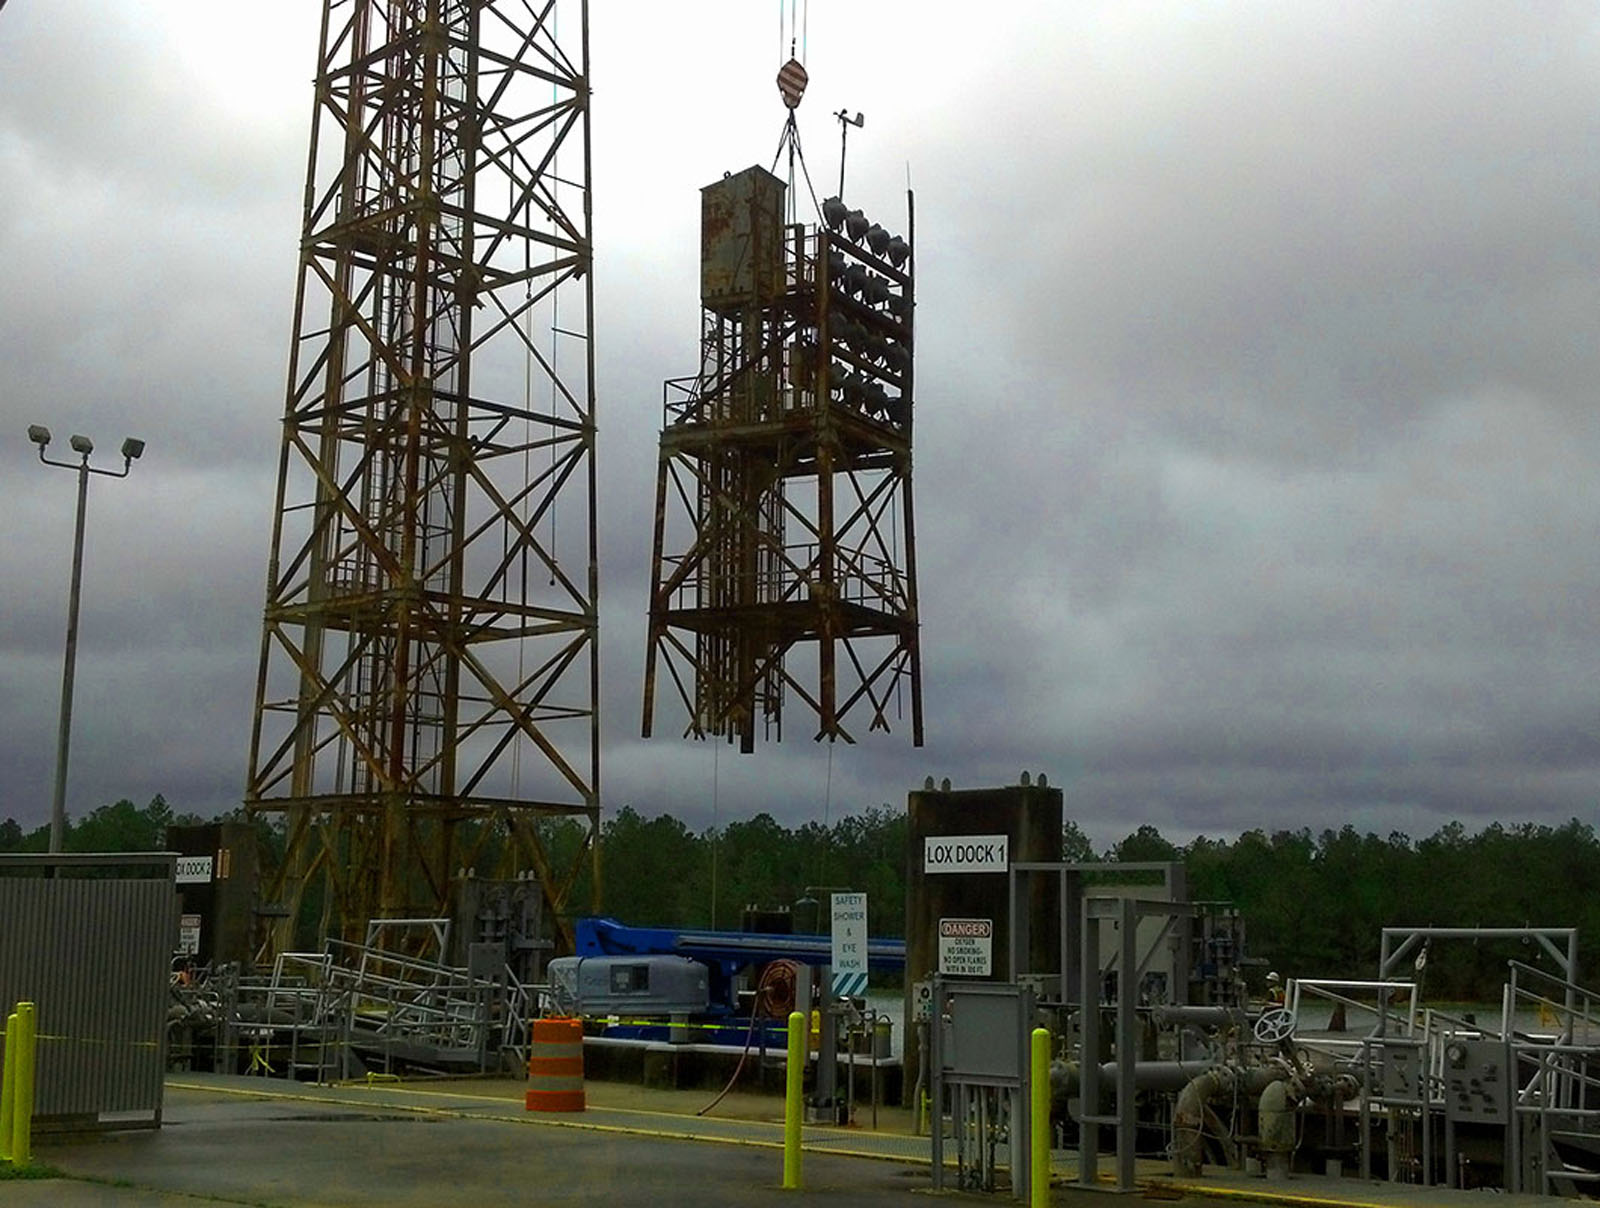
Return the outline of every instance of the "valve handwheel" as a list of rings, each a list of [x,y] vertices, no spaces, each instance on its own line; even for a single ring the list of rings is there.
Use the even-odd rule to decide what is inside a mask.
[[[1278,1007],[1267,1011],[1258,1017],[1253,1027],[1253,1034],[1256,1040],[1263,1043],[1277,1043],[1288,1039],[1293,1036],[1296,1024],[1294,1013],[1286,1007]]]

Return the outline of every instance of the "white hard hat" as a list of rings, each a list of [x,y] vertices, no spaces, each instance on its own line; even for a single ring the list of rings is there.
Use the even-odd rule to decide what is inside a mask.
[[[1279,974],[1275,971],[1270,971],[1267,976],[1267,980],[1270,982],[1276,982],[1280,980]]]

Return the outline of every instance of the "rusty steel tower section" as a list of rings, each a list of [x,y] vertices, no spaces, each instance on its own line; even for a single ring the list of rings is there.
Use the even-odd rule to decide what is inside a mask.
[[[780,740],[785,704],[799,703],[814,719],[817,739],[854,741],[861,730],[887,730],[908,719],[914,744],[923,739],[912,491],[914,257],[911,244],[832,197],[817,227],[785,221],[785,183],[754,166],[702,190],[702,335],[698,375],[666,382],[658,470],[642,733],[651,735],[659,688],[666,682],[686,713],[685,734],[727,738],[752,752],[757,735]]]
[[[273,945],[287,945],[307,887],[324,884],[323,919],[334,933],[358,934],[370,918],[444,915],[457,869],[537,875],[557,919],[582,867],[597,856],[599,741],[587,3],[562,0],[324,0],[290,368],[246,798],[247,809],[284,816],[287,855],[262,895],[283,908]],[[541,819],[577,815],[587,837],[576,857],[556,867],[541,837]]]

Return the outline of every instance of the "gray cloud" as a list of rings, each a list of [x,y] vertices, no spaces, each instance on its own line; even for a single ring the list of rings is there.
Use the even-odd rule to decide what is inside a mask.
[[[1067,789],[1069,811],[1101,842],[1151,821],[1172,837],[1302,824],[1427,833],[1451,818],[1553,821],[1594,814],[1600,699],[1597,364],[1600,32],[1585,5],[1426,4],[1157,6],[1012,4],[1003,20],[954,22],[887,5],[815,6],[803,49],[813,82],[800,116],[818,196],[837,185],[837,108],[868,114],[850,142],[849,195],[876,218],[903,227],[907,174],[916,188],[919,290],[917,493],[929,747],[915,752],[904,734],[827,751],[793,713],[786,742],[748,758],[671,738],[678,721],[663,712],[653,741],[637,739],[660,382],[694,367],[699,186],[772,157],[783,114],[771,87],[781,48],[769,13],[709,0],[691,5],[596,5],[593,20],[606,803],[678,812],[697,826],[765,810],[792,822],[902,798],[928,774],[970,787],[1043,770]],[[0,15],[0,418],[0,469],[9,523],[0,527],[0,751],[9,769],[0,814],[42,822],[48,797],[71,531],[71,476],[32,464],[24,424],[88,432],[108,451],[128,432],[151,442],[130,480],[93,488],[71,810],[162,791],[180,808],[221,809],[238,799],[246,754],[287,347],[318,4],[289,0],[245,17],[224,5],[57,2]]]

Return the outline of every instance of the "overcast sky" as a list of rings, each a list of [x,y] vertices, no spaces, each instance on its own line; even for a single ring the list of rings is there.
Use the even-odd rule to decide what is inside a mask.
[[[785,114],[771,80],[781,59],[775,3],[597,0],[591,17],[602,546],[603,804],[723,823],[767,810],[789,824],[903,799],[930,774],[972,788],[1044,772],[1065,789],[1068,813],[1102,844],[1149,822],[1173,839],[1308,825],[1430,833],[1445,823],[1593,821],[1600,777],[1600,608],[1600,21],[1590,3],[1100,4],[1010,1],[994,8],[814,0],[806,24],[803,140],[818,184],[836,180],[839,107],[866,113],[850,140],[849,200],[900,230],[908,172],[917,197],[918,327],[916,470],[927,746],[913,750],[906,730],[830,751],[799,735],[754,754],[637,733],[661,379],[692,371],[696,356],[699,186],[772,156]],[[12,0],[0,15],[0,809],[32,827],[48,819],[71,547],[74,476],[37,465],[25,426],[91,435],[109,466],[124,434],[149,441],[129,480],[92,484],[69,810],[75,817],[123,796],[208,814],[237,805],[243,791],[292,305],[319,7],[313,0]]]

